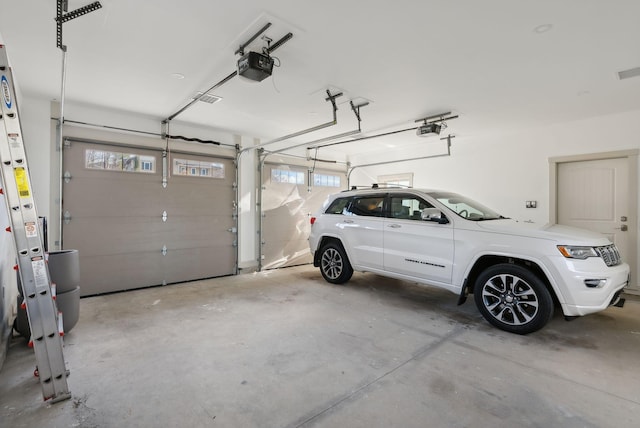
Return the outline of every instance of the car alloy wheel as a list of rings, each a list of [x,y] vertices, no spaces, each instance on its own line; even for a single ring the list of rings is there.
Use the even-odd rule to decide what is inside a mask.
[[[526,334],[537,330],[546,324],[553,314],[553,303],[550,293],[540,279],[530,271],[521,266],[506,264],[492,266],[485,270],[478,278],[474,291],[476,305],[487,321],[499,328],[513,333]]]
[[[339,243],[329,243],[322,248],[320,256],[320,269],[322,274],[326,281],[336,284],[340,284],[349,280],[353,274],[353,270],[343,249]]]

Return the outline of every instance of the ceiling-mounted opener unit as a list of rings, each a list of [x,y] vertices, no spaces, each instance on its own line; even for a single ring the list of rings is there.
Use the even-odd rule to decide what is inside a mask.
[[[263,48],[263,55],[268,57],[270,61],[270,66],[266,62],[254,59],[248,61],[246,66],[243,65],[243,70],[241,74],[239,67],[217,83],[209,88],[205,91],[201,91],[199,95],[195,97],[183,107],[162,121],[163,131],[162,129],[163,138],[167,137],[168,133],[165,129],[169,122],[189,108],[212,91],[220,87],[228,82],[237,75],[241,75],[255,81],[260,81],[269,76],[273,66],[273,58],[269,55],[294,36],[292,33],[288,33],[274,44],[267,47]],[[273,24],[267,23],[245,43],[241,44],[235,54],[245,55],[244,49]]]
[[[416,123],[423,122],[423,125],[419,126],[416,130],[416,135],[422,137],[427,137],[433,135],[439,135],[442,130],[447,127],[446,120],[454,119],[458,117],[458,115],[453,116],[449,116],[452,112],[447,112],[432,116],[421,119],[415,120]]]
[[[242,56],[237,62],[238,74],[250,80],[257,81],[261,81],[270,76],[271,76],[274,64],[274,60],[269,54],[287,41],[293,37],[292,33],[287,34],[271,46],[271,39],[266,36],[262,38],[267,41],[267,47],[263,48],[263,53],[252,51],[245,53],[244,50],[248,45],[271,26],[271,23],[268,23],[248,41],[240,46],[235,53]]]

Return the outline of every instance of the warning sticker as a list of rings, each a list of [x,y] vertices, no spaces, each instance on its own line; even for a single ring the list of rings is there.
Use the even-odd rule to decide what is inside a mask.
[[[25,226],[26,237],[29,238],[37,237],[38,236],[38,232],[37,227],[35,222],[27,222],[26,221]]]
[[[25,168],[21,167],[17,167],[14,171],[16,183],[18,190],[20,198],[26,198],[30,197],[30,191],[28,181],[28,179]]]
[[[47,270],[44,259],[45,258],[39,257],[32,259],[32,269],[33,267],[35,285],[36,287],[47,286],[49,285]]]

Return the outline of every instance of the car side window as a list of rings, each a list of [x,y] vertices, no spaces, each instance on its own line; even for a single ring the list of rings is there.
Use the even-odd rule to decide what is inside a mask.
[[[390,198],[390,208],[389,217],[399,219],[422,220],[422,211],[426,208],[435,208],[432,204],[419,197],[411,195],[392,195]]]
[[[348,197],[349,198],[339,198],[335,199],[325,211],[326,214],[346,214],[348,210],[347,209],[350,202],[352,198]]]
[[[381,217],[383,214],[384,196],[366,196],[364,197],[358,197],[354,198],[350,208],[350,212],[352,215],[363,216],[374,216]]]

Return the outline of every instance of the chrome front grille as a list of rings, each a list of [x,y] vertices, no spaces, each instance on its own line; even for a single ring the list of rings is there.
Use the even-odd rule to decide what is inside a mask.
[[[615,245],[616,244],[612,244],[607,246],[597,247],[595,249],[599,256],[603,259],[607,266],[614,266],[619,265],[622,261],[619,253]]]

